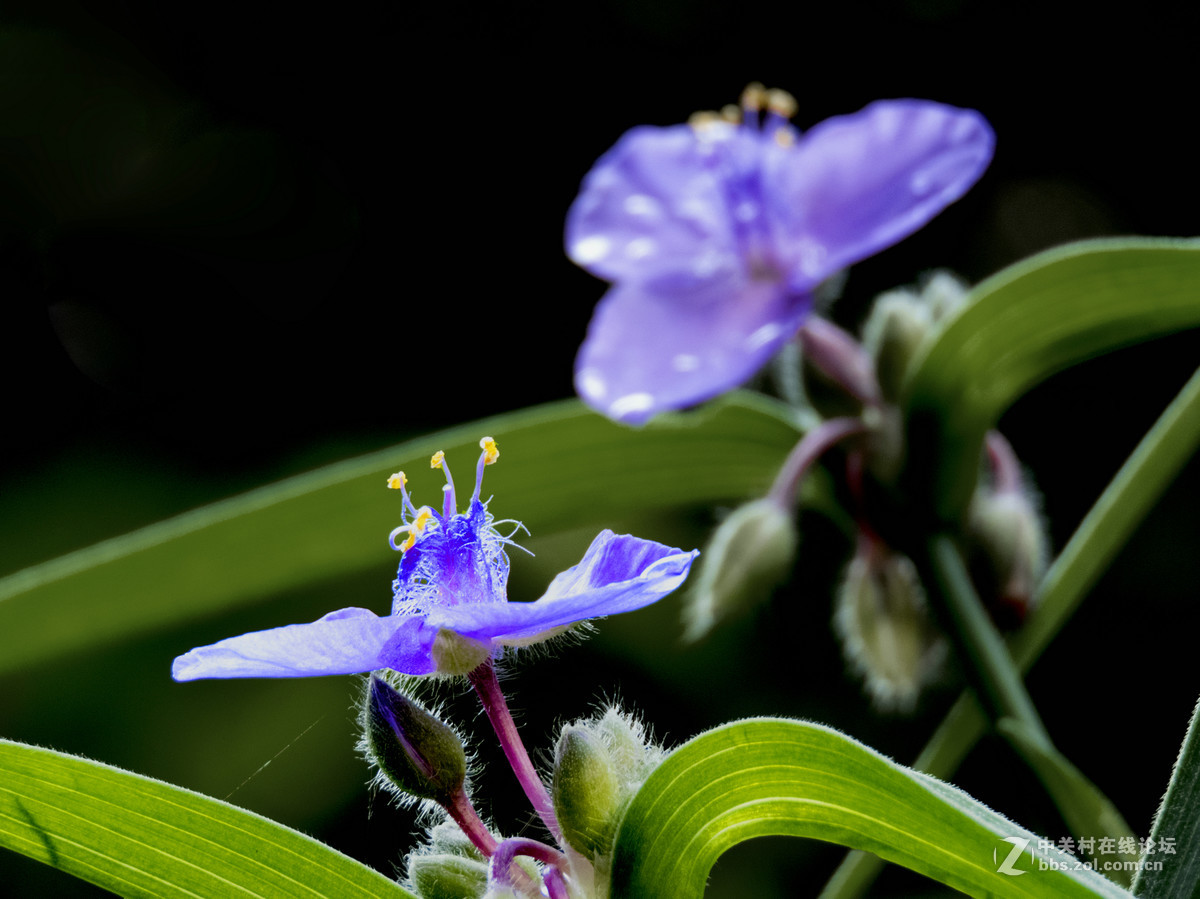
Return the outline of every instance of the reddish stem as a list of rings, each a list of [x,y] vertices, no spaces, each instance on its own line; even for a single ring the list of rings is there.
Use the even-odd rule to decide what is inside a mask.
[[[807,433],[795,446],[785,461],[766,497],[789,511],[794,502],[797,489],[807,472],[825,452],[842,440],[866,432],[867,426],[860,418],[842,417],[823,421]]]
[[[489,659],[468,674],[468,678],[479,697],[507,758],[522,788],[536,811],[556,839],[562,838],[549,792],[539,776],[518,733],[497,678],[493,661]]]
[[[502,842],[492,857],[490,866],[491,878],[508,886],[513,886],[511,866],[516,856],[528,856],[548,866],[543,877],[550,899],[568,899],[569,894],[567,890],[565,876],[562,870],[567,858],[558,850],[538,841],[519,838],[513,838]]]
[[[498,844],[496,839],[486,828],[464,790],[460,789],[452,798],[450,804],[443,806],[450,816],[481,853],[486,857],[491,857],[496,850]]]

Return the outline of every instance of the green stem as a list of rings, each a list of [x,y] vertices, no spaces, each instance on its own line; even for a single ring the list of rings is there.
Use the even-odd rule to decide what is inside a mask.
[[[968,677],[993,721],[1009,719],[1019,722],[1028,734],[1049,748],[1052,744],[1034,704],[1025,688],[1023,680],[1002,638],[992,623],[978,596],[954,539],[946,533],[937,533],[927,541],[925,559],[918,562],[924,581],[934,588],[932,596],[939,605],[966,669]]]
[[[981,700],[995,729],[1035,773],[1073,833],[1094,838],[1133,837],[1132,831],[1110,800],[1056,749],[1025,687],[1022,675],[979,599],[955,540],[944,532],[930,538],[920,564],[926,585],[936,588],[931,593],[957,647],[971,685]],[[1132,874],[1122,871],[1111,874],[1111,878],[1128,886]],[[1134,852],[1124,859],[1134,863],[1138,857]]]

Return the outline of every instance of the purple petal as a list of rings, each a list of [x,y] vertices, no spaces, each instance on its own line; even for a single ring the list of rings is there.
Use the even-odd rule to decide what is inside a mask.
[[[292,625],[232,637],[208,646],[196,648],[174,660],[171,676],[178,682],[206,678],[275,677],[297,677],[367,672],[384,666],[379,657],[406,618],[398,616],[380,617],[366,609],[348,608],[333,612],[313,623]]]
[[[779,235],[778,245],[793,289],[809,289],[839,269],[890,246],[915,231],[966,192],[982,174],[992,156],[995,135],[979,113],[926,101],[877,101],[857,113],[828,119],[806,132],[793,152],[772,152],[767,162],[766,194]]]
[[[722,146],[717,154],[717,145],[746,141],[746,135],[729,126],[714,126],[702,140],[689,125],[662,128],[645,126],[630,130],[593,166],[568,214],[565,240],[568,257],[591,273],[609,281],[632,279],[643,282],[664,276],[687,281],[704,280],[741,266],[726,204],[719,164],[731,148]]]
[[[520,641],[556,628],[592,618],[631,611],[653,603],[677,589],[684,581],[697,551],[685,552],[654,542],[605,530],[596,537],[580,562],[555,578],[542,598],[532,603],[495,603],[439,608],[429,615],[428,622],[436,627],[446,627],[479,640]]]
[[[612,419],[639,424],[658,412],[692,405],[742,384],[770,359],[783,343],[792,337],[808,313],[811,303],[809,295],[790,294],[775,282],[731,277],[691,291],[668,292],[641,284],[619,284],[610,289],[597,308],[576,361],[575,388],[586,402]]]

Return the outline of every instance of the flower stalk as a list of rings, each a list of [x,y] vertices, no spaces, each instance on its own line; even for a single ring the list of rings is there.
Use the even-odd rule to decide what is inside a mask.
[[[470,672],[467,676],[480,700],[505,754],[523,790],[541,819],[557,841],[562,838],[550,793],[538,774],[519,735],[498,680],[493,662],[489,659]]]

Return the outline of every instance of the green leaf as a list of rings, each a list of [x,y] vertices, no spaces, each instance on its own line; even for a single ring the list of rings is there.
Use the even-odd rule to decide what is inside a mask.
[[[1014,659],[1022,671],[1028,671],[1080,605],[1090,589],[1200,445],[1200,373],[1199,369],[1150,429],[1087,514],[1043,579],[1034,613],[1010,645]],[[962,694],[914,763],[914,767],[940,777],[950,777],[987,728],[987,720],[973,695]],[[863,895],[883,866],[876,857],[852,852],[821,893],[821,899],[846,899]]]
[[[298,832],[215,799],[99,763],[11,741],[0,741],[0,844],[126,897],[331,897],[362,896],[416,899],[411,893],[378,872]]]
[[[218,502],[18,572],[0,580],[0,673],[87,646],[212,613],[296,587],[375,567],[384,572],[395,562],[384,538],[399,521],[399,499],[384,488],[388,474],[406,468],[417,504],[440,499],[441,473],[429,471],[429,456],[441,448],[469,490],[480,437],[488,434],[498,440],[503,458],[488,470],[486,487],[499,518],[519,518],[537,536],[582,525],[611,526],[637,512],[737,500],[763,492],[798,437],[795,422],[782,404],[743,393],[691,415],[668,416],[641,431],[615,425],[571,400],[487,419],[327,467]]]
[[[1150,837],[1157,849],[1146,861],[1161,862],[1161,868],[1147,866],[1139,870],[1134,882],[1137,895],[1143,899],[1169,899],[1200,894],[1200,704],[1196,705],[1165,795],[1155,817]],[[1174,841],[1174,853],[1161,852],[1163,839]]]
[[[1073,833],[1086,837],[1119,839],[1133,837],[1133,832],[1114,804],[1072,763],[1052,746],[1048,746],[1040,735],[1030,732],[1026,724],[1011,718],[1003,718],[996,722],[996,729],[1013,747],[1043,782]],[[1123,869],[1112,872],[1113,879],[1125,885],[1132,883],[1133,867],[1128,871]],[[1123,863],[1137,863],[1139,852],[1123,852],[1117,844],[1117,860]],[[1091,857],[1099,863],[1099,856],[1093,852]]]
[[[949,520],[960,515],[974,487],[982,438],[1014,400],[1045,378],[1083,360],[1158,336],[1200,326],[1200,241],[1131,238],[1083,242],[1056,248],[1009,267],[977,286],[969,295],[967,306],[938,334],[912,368],[905,388],[910,458],[920,460],[908,485],[913,496],[933,496],[935,514]]]
[[[653,896],[657,899],[691,899],[702,896],[709,869],[726,849],[757,836],[782,835],[813,838],[869,851],[976,897],[1129,897],[1128,893],[1090,870],[1074,870],[1075,859],[1056,850],[1043,851],[1036,837],[953,787],[895,763],[846,736],[820,725],[774,719],[751,719],[709,731],[676,749],[641,787],[622,820],[614,849],[613,899]],[[1056,862],[1068,870],[1040,869],[1040,861]],[[1007,874],[998,870],[1019,846],[1007,869],[1025,874]]]

